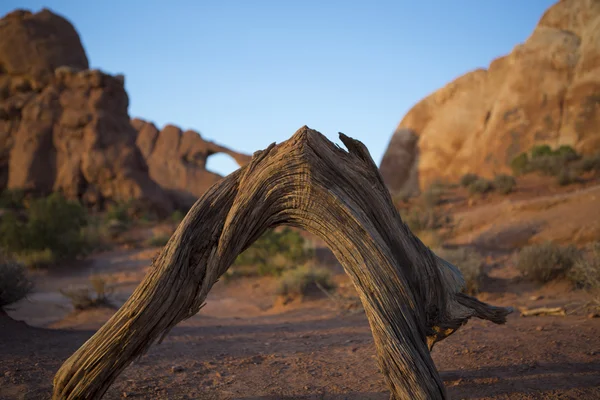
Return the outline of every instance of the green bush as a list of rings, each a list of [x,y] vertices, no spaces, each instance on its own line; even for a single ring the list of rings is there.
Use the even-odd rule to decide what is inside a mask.
[[[579,251],[573,246],[569,246],[563,247],[547,241],[546,243],[533,245],[525,247],[519,252],[517,263],[517,268],[523,276],[530,280],[541,283],[546,283],[556,279],[565,277],[572,267],[581,257]]]
[[[177,224],[178,224],[184,219],[186,215],[183,211],[179,210],[176,210],[172,213],[171,217],[171,221]]]
[[[25,193],[21,190],[10,189],[6,189],[0,193],[0,209],[23,209],[24,205]]]
[[[561,145],[558,149],[553,152],[553,155],[557,156],[567,161],[574,161],[580,158],[580,154],[579,156],[576,151],[570,146],[566,145]]]
[[[155,247],[162,247],[166,245],[170,238],[170,236],[166,234],[161,234],[163,235],[157,235],[150,238],[146,243],[148,246]]]
[[[0,246],[7,254],[24,256],[29,253],[42,252],[51,252],[56,259],[76,257],[88,250],[86,239],[82,232],[86,222],[86,211],[78,202],[66,200],[60,193],[54,193],[47,197],[31,200],[23,216],[11,211],[4,214],[0,220]]]
[[[478,194],[483,194],[492,191],[494,188],[492,182],[484,178],[478,178],[478,179],[471,183],[468,187],[470,193],[473,194],[480,193]]]
[[[2,308],[18,301],[25,297],[32,290],[32,284],[28,277],[26,272],[22,265],[13,261],[3,260],[0,263],[0,308]]]
[[[509,175],[501,174],[495,176],[493,184],[495,190],[502,194],[507,194],[511,193],[516,185],[516,181],[514,177]]]
[[[294,296],[304,296],[321,289],[329,290],[335,287],[331,277],[330,271],[324,268],[307,265],[286,271],[282,276],[277,293],[281,295]]]
[[[480,178],[478,175],[470,173],[466,173],[468,174],[463,175],[460,180],[460,185],[463,187],[467,187]]]
[[[538,146],[534,146],[531,150],[531,154],[532,158],[533,159],[546,156],[552,156],[555,154],[554,153],[549,145],[536,145]]]
[[[461,272],[465,281],[465,291],[467,294],[474,295],[480,291],[482,281],[485,275],[483,271],[484,265],[484,260],[476,251],[466,248],[460,248],[456,249],[439,249],[435,251],[438,256],[456,266]]]
[[[527,168],[529,163],[529,158],[527,153],[522,153],[511,160],[510,166],[512,170],[514,175],[518,176],[524,174],[528,172]]]
[[[571,146],[563,145],[553,151],[548,145],[539,145],[531,148],[531,158],[525,153],[520,154],[511,161],[511,167],[514,175],[520,175],[531,172],[539,172],[545,175],[554,176],[558,177],[567,166],[581,158]],[[562,180],[565,181],[564,177]]]
[[[302,264],[311,258],[313,255],[312,249],[309,249],[304,238],[298,232],[287,227],[279,231],[273,230],[268,230],[256,241],[236,258],[234,265],[249,266],[256,266],[258,275],[280,275],[285,270],[295,265]]]

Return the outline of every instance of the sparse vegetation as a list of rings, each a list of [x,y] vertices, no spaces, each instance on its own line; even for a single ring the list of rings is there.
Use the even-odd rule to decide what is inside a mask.
[[[161,235],[156,235],[150,238],[146,243],[148,246],[157,247],[161,247],[166,245],[170,238],[170,235],[164,234],[159,234]]]
[[[323,289],[328,290],[334,288],[334,284],[331,278],[331,274],[328,269],[321,267],[316,267],[312,265],[305,265],[289,270],[282,275],[279,287],[277,291],[278,294],[288,296],[305,296],[319,289],[319,285]]]
[[[460,180],[460,184],[461,186],[466,188],[470,186],[473,182],[477,181],[480,177],[478,175],[470,173],[466,173],[468,174],[463,175]]]
[[[442,202],[442,197],[444,193],[445,189],[445,185],[440,181],[436,181],[429,185],[427,189],[422,193],[421,197],[422,201],[427,208],[434,207],[438,205]]]
[[[473,194],[484,194],[489,192],[493,190],[494,188],[492,182],[484,178],[478,178],[478,179],[472,182],[468,187],[470,193]]]
[[[578,258],[566,276],[578,287],[591,290],[595,292],[599,301],[600,301],[600,242],[596,242],[593,246],[590,253],[585,256]]]
[[[550,242],[533,245],[525,247],[519,252],[517,263],[517,268],[526,279],[541,283],[546,283],[556,279],[565,277],[574,265],[579,261],[581,256],[578,250],[573,245],[565,246],[560,246]]]
[[[560,186],[564,186],[577,182],[577,177],[574,171],[570,168],[566,166],[563,166],[563,167],[560,171],[557,176],[557,181]]]
[[[177,224],[179,224],[184,218],[186,214],[182,211],[180,210],[176,210],[172,213],[171,217],[171,221]]]
[[[11,209],[16,210],[23,209],[24,207],[25,193],[21,190],[10,189],[6,189],[0,193],[0,209]]]
[[[104,278],[98,276],[90,277],[90,284],[91,288],[67,289],[61,289],[60,293],[71,301],[74,309],[78,311],[101,307],[114,307],[109,298],[113,291]]]
[[[27,264],[34,264],[42,261],[57,260],[75,257],[86,252],[88,248],[83,228],[87,225],[86,211],[78,202],[65,199],[60,193],[54,193],[47,197],[32,199],[23,212],[8,211],[0,218],[0,247],[9,255],[22,260],[35,260]]]
[[[272,275],[277,276],[281,275],[283,271],[296,265],[303,264],[313,256],[313,252],[299,232],[286,227],[280,230],[268,230],[255,242],[247,249],[238,256],[234,263],[234,266],[255,266],[257,275]],[[234,274],[233,270],[230,274]]]
[[[108,206],[106,211],[105,218],[108,221],[118,221],[121,223],[126,225],[130,223],[132,218],[132,204],[131,200],[126,202],[121,202],[113,203]]]
[[[2,308],[18,301],[25,297],[32,290],[32,284],[27,275],[26,271],[22,265],[13,261],[4,259],[0,261],[0,308]]]
[[[467,294],[474,295],[480,292],[482,280],[485,275],[483,270],[484,264],[484,260],[476,251],[466,248],[459,248],[455,249],[439,249],[434,251],[438,256],[456,266],[461,272],[465,281],[465,291]]]
[[[593,157],[582,157],[570,146],[563,145],[554,150],[547,145],[540,145],[532,148],[530,152],[532,157],[529,157],[527,153],[523,153],[514,158],[511,163],[511,167],[515,175],[520,175],[533,172],[538,172],[544,175],[555,176],[560,185],[566,185],[577,181],[577,176],[584,172],[590,171],[596,168],[600,169],[600,161],[596,161]],[[596,162],[599,166],[595,167]]]
[[[503,174],[494,176],[493,186],[496,191],[502,194],[507,194],[511,193],[516,185],[516,181],[514,177],[509,175]]]
[[[528,172],[527,169],[529,162],[529,158],[527,153],[522,153],[512,159],[510,165],[513,172],[513,175],[518,176]]]

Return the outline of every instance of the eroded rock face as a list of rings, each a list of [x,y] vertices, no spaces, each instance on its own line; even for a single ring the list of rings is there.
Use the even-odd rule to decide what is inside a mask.
[[[205,141],[198,132],[190,130],[184,131],[173,125],[168,125],[159,131],[154,124],[140,119],[134,119],[131,123],[137,132],[137,138],[136,143],[148,166],[151,178],[170,192],[179,207],[188,207],[211,186],[223,177],[206,169],[206,162],[208,157],[217,153],[225,153],[235,159],[241,167],[250,161],[250,156],[238,153],[209,141]]]
[[[48,10],[35,13],[17,10],[0,19],[0,188],[23,189],[43,194],[59,190],[69,197],[82,199],[85,204],[103,206],[106,201],[126,201],[134,199],[164,215],[172,211],[174,206],[188,207],[222,176],[205,170],[206,160],[212,153],[227,153],[243,166],[252,158],[204,140],[194,131],[183,132],[175,126],[166,126],[160,131],[152,124],[138,119],[130,120],[123,76],[112,76],[97,70],[89,70],[87,58],[76,31],[68,21]]]
[[[164,215],[172,211],[173,204],[166,192],[149,177],[147,165],[135,143],[137,135],[128,115],[128,97],[123,87],[124,77],[107,75],[97,70],[78,69],[87,67],[87,59],[74,28],[64,19],[45,10],[35,14],[23,11],[13,12],[0,21],[0,64],[3,68],[0,74],[0,188],[19,188],[41,193],[61,191],[69,197],[81,199],[89,205],[102,205],[105,200],[123,200],[136,199]]]
[[[422,100],[411,109],[400,123],[393,136],[381,163],[380,170],[391,191],[405,190],[416,192],[438,178],[455,180],[469,171],[491,178],[494,174],[510,172],[509,164],[513,157],[537,144],[570,145],[583,154],[600,151],[600,31],[600,0],[561,0],[545,13],[532,34],[525,43],[517,46],[510,55],[494,60],[487,70],[481,69],[468,73]]]
[[[44,76],[52,75],[53,70],[61,66],[68,66],[80,69],[88,69],[88,60],[78,34],[72,25],[66,19],[53,13],[46,8],[39,12],[34,14],[29,11],[17,10],[6,15],[0,22],[0,71],[7,74],[35,77],[39,79]]]

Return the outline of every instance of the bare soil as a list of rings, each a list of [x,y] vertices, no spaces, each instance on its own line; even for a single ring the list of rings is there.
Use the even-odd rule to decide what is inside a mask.
[[[376,364],[375,350],[368,323],[342,270],[325,250],[320,255],[333,271],[339,288],[335,300],[319,292],[303,299],[285,301],[275,295],[276,280],[272,278],[248,278],[216,283],[201,313],[177,325],[160,345],[154,345],[146,355],[126,369],[106,394],[104,398],[176,399],[389,399],[389,394]],[[516,311],[502,327],[474,320],[434,348],[433,356],[452,399],[600,399],[600,318],[588,318],[589,294],[572,288],[566,281],[543,286],[521,281],[514,267],[514,248],[478,246],[488,259],[486,280],[479,298],[494,304],[517,307],[565,307],[567,316],[521,317]],[[102,276],[115,288],[111,298],[117,308],[125,301],[143,277],[158,248],[133,248],[129,246],[97,254],[88,259],[54,272],[34,274],[36,291],[0,317],[0,399],[48,399],[51,394],[53,376],[63,361],[88,339],[115,312],[115,308],[99,308],[75,313],[70,303],[59,291],[75,285],[87,285],[90,275]],[[454,214],[462,212],[463,219],[480,220],[478,210],[511,201],[511,220],[520,221],[519,214],[531,211],[520,202],[532,201],[532,196],[518,192],[507,197],[492,196],[469,205],[458,188],[446,205]],[[598,186],[546,189],[542,186],[534,188],[536,202],[559,198],[571,203],[570,213],[594,212],[590,196],[597,196]],[[473,232],[472,238],[494,230],[500,222],[500,215],[497,222],[458,231],[463,239]],[[555,206],[540,207],[534,217],[545,221],[537,234],[550,236],[553,223],[541,215]],[[588,225],[599,222],[593,213]]]

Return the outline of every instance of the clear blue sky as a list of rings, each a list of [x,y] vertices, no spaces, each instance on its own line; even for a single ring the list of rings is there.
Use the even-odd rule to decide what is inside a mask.
[[[108,0],[103,1],[63,0],[1,0],[0,8],[3,15],[17,7],[37,11],[46,6],[69,19],[81,35],[91,66],[113,74],[124,73],[130,100],[130,115],[153,121],[160,127],[168,123],[199,131],[206,138],[240,151],[251,153],[272,143],[284,141],[305,123],[337,142],[338,131],[365,142],[375,160],[379,164],[395,127],[407,111],[422,98],[460,75],[479,67],[487,67],[492,59],[507,53],[529,36],[542,14],[554,1],[540,0],[350,1],[176,0],[172,1]],[[214,156],[208,167],[225,175],[237,167],[228,156]]]

